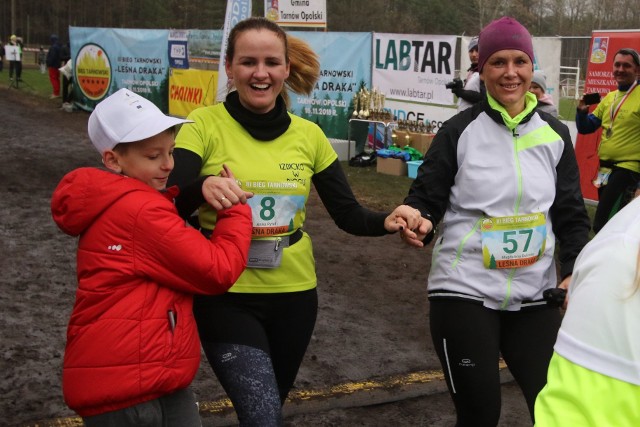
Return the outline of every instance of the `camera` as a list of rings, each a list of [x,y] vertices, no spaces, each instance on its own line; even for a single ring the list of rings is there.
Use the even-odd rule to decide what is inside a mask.
[[[543,298],[546,302],[548,306],[553,307],[561,307],[564,303],[567,291],[561,288],[551,288],[553,289],[548,289],[543,292]]]
[[[454,80],[445,84],[445,88],[448,89],[453,90],[462,89],[464,85],[463,84],[462,80],[458,78],[455,78]]]

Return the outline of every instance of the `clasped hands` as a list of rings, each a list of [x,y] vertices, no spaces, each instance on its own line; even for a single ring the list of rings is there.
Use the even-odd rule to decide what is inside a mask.
[[[384,225],[386,230],[390,232],[399,232],[402,240],[408,245],[420,248],[424,247],[423,239],[433,230],[433,223],[429,220],[423,217],[418,209],[413,208],[407,205],[399,205],[392,213],[386,217]]]

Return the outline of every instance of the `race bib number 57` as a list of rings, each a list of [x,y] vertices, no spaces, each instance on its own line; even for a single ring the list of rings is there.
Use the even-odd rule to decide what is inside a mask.
[[[544,252],[546,240],[546,219],[543,213],[534,213],[523,215],[485,218],[481,225],[482,237],[483,261],[485,267],[490,269],[513,268],[519,268],[531,265],[538,261]]]

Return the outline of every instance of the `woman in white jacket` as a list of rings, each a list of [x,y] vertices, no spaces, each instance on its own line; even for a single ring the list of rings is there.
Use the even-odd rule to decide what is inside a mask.
[[[561,319],[559,308],[548,307],[543,299],[543,291],[557,287],[556,262],[558,258],[561,287],[567,287],[575,259],[588,239],[589,223],[579,185],[579,173],[568,128],[552,116],[538,111],[536,98],[529,90],[533,73],[533,49],[531,35],[518,21],[506,17],[490,23],[480,34],[479,71],[487,92],[487,98],[448,120],[437,134],[404,203],[420,210],[424,220],[415,232],[406,229],[401,235],[408,244],[421,247],[425,238],[441,220],[428,281],[431,335],[457,412],[457,426],[496,426],[500,416],[500,395],[499,358],[501,354],[524,394],[532,419],[535,398],[546,382],[546,373]],[[556,242],[560,249],[556,255]]]

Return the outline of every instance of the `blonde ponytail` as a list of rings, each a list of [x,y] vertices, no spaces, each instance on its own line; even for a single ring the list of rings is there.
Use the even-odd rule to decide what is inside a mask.
[[[320,66],[319,57],[305,41],[299,38],[287,34],[288,56],[290,64],[290,73],[285,83],[285,87],[281,93],[288,107],[289,99],[286,88],[298,94],[310,95],[314,89],[320,73]]]

